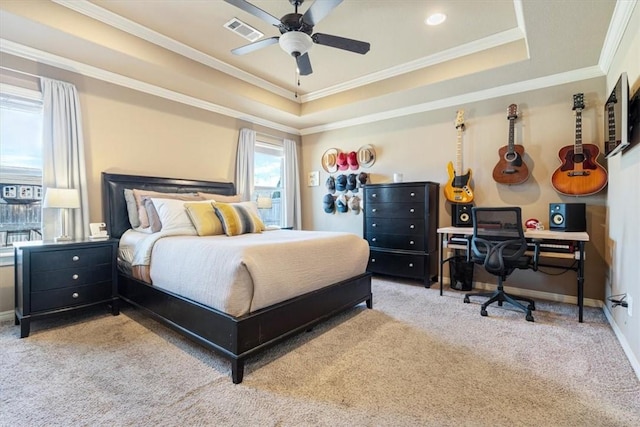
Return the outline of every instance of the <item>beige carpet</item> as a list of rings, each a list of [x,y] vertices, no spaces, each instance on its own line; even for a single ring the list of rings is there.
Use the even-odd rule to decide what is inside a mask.
[[[488,318],[479,316],[479,303],[462,304],[462,294],[453,290],[440,297],[437,289],[426,289],[416,284],[375,279],[374,284],[374,309],[356,308],[247,362],[243,384],[231,384],[229,363],[127,306],[117,318],[100,309],[32,322],[32,336],[19,340],[19,327],[7,322],[0,325],[0,426],[119,426],[462,426],[640,426],[640,384],[600,309],[585,308],[585,323],[577,323],[577,308],[564,304],[539,302],[534,323],[526,322],[522,313],[491,306]]]

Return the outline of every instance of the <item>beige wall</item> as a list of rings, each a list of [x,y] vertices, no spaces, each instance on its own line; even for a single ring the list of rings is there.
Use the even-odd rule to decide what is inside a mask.
[[[327,192],[324,183],[329,174],[322,169],[320,161],[325,150],[332,147],[345,151],[357,150],[363,144],[374,144],[377,154],[376,163],[369,169],[374,183],[392,182],[394,172],[404,173],[404,181],[432,181],[440,183],[442,188],[449,178],[446,169],[448,161],[455,161],[457,135],[454,123],[457,109],[464,108],[466,130],[463,136],[463,168],[472,170],[476,206],[497,206],[516,205],[522,207],[524,219],[535,217],[548,226],[548,205],[553,202],[583,202],[587,204],[588,228],[591,240],[587,246],[585,297],[597,300],[603,300],[605,283],[604,236],[606,190],[596,195],[581,198],[561,196],[551,187],[550,176],[561,164],[557,153],[564,145],[573,145],[575,140],[575,118],[571,109],[573,93],[585,93],[586,108],[583,112],[583,142],[603,146],[603,104],[605,89],[605,77],[577,83],[519,94],[432,112],[428,112],[366,125],[305,136],[303,140],[304,172],[320,170],[321,186],[303,188],[303,226],[308,229],[343,230],[362,234],[362,215],[344,214],[325,214],[322,208],[322,197]],[[518,104],[520,114],[515,124],[515,143],[525,146],[525,159],[532,174],[524,184],[509,186],[498,184],[492,179],[492,170],[499,160],[498,149],[508,142],[507,106],[513,103]],[[571,272],[557,276],[520,271],[508,278],[508,285],[547,293],[577,296],[575,274]],[[444,227],[451,224],[451,204],[445,201],[441,191],[439,224]],[[484,275],[476,268],[476,279],[494,284],[495,279]],[[606,168],[606,160],[601,159],[602,166]]]

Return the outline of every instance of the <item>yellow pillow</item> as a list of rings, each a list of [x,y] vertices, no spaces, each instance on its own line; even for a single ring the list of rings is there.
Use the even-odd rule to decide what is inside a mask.
[[[250,233],[259,233],[266,228],[259,216],[254,213],[250,205],[245,203],[224,203],[212,202],[216,215],[220,220],[226,236],[232,236]]]
[[[220,235],[224,234],[224,230],[222,224],[216,215],[215,211],[211,203],[193,202],[185,202],[184,206],[191,221],[196,229],[199,236],[205,236]]]

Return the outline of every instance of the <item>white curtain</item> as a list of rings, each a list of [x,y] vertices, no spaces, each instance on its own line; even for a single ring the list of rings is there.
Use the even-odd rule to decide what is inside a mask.
[[[249,129],[243,127],[240,131],[237,151],[235,183],[236,187],[236,192],[241,195],[243,200],[248,201],[253,193],[254,183],[254,155],[256,139],[256,131]]]
[[[284,184],[285,191],[284,222],[285,226],[293,226],[294,229],[301,229],[301,209],[300,186],[299,172],[297,150],[296,142],[292,140],[284,139],[284,153],[285,161]]]
[[[45,193],[47,188],[72,188],[78,190],[80,198],[80,209],[69,209],[67,229],[68,233],[75,238],[83,238],[89,235],[89,212],[81,113],[77,91],[73,84],[45,78],[41,78],[41,88],[43,96],[43,113],[44,118],[43,133],[43,186]],[[43,239],[49,240],[58,235],[59,213],[56,209],[43,209]]]

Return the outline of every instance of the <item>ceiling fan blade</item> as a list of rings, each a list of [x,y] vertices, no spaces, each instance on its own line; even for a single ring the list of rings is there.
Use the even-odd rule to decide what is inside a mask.
[[[272,25],[277,26],[281,26],[281,21],[277,18],[254,5],[244,0],[223,0],[226,2],[237,7],[242,10],[255,16],[263,20]]]
[[[235,49],[231,50],[231,53],[238,55],[243,55],[257,50],[270,45],[277,44],[279,41],[279,37],[270,37],[272,38],[263,39],[253,43],[239,47]]]
[[[341,49],[361,54],[366,54],[370,49],[370,43],[326,34],[316,33],[312,35],[313,42],[317,44]]]
[[[344,0],[316,0],[304,14],[302,17],[303,21],[311,26],[315,25],[328,15],[332,10],[340,4]]]
[[[304,54],[296,57],[296,61],[298,69],[300,75],[309,75],[313,72],[308,53]]]

